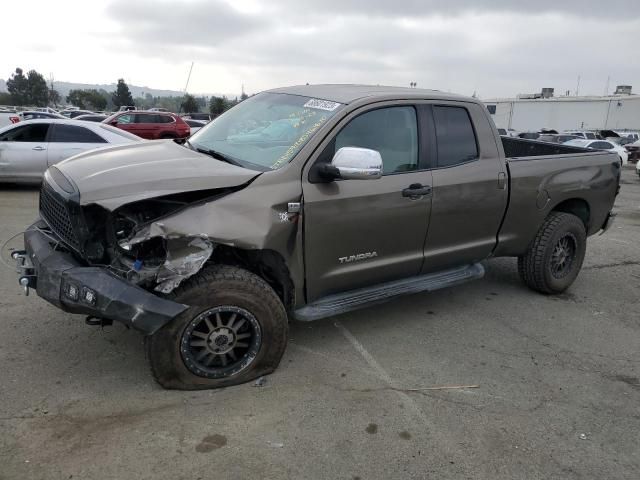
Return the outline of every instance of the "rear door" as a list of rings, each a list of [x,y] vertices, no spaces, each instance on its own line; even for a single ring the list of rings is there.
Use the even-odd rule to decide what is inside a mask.
[[[19,125],[0,135],[0,179],[24,182],[38,182],[47,167],[47,138],[49,127],[49,123],[32,123],[24,125]]]
[[[108,142],[98,134],[87,128],[74,125],[58,124],[54,124],[50,133],[49,140],[48,157],[47,159],[48,165],[52,165],[79,153],[96,148],[101,146],[105,146]]]
[[[158,138],[158,133],[160,128],[159,119],[159,115],[152,113],[139,113],[135,115],[135,122],[137,129],[136,134],[144,138],[150,139],[154,139]]]
[[[383,162],[383,177],[375,180],[337,180],[323,184],[311,174],[303,174],[305,264],[307,283],[307,301],[311,302],[329,294],[363,287],[418,274],[423,260],[423,246],[428,226],[432,199],[429,194],[412,197],[404,196],[402,192],[412,186],[431,187],[431,173],[425,167],[420,148],[420,130],[415,105],[408,105],[361,110],[346,117],[337,128],[335,133],[322,144],[320,154],[313,163],[329,163],[339,148],[349,146],[373,149],[380,152]]]
[[[432,122],[424,122],[432,127],[430,137],[436,151],[433,172],[433,193],[430,225],[425,244],[423,273],[429,272],[477,261],[488,257],[495,246],[497,234],[507,203],[507,172],[503,161],[500,157],[493,132],[483,108],[476,104],[455,102],[446,102],[441,104],[434,104],[424,112],[432,115]]]

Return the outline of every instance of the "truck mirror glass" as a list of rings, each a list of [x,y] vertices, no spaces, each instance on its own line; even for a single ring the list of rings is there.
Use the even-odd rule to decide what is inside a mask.
[[[347,180],[371,180],[380,178],[382,175],[382,158],[378,151],[370,149],[355,147],[341,147],[334,155],[331,164],[339,173],[341,178]]]

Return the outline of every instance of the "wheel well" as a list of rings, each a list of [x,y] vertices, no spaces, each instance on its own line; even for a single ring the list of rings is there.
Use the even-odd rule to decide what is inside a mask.
[[[292,311],[295,304],[295,289],[289,270],[283,257],[277,252],[273,250],[244,250],[222,245],[218,245],[215,249],[209,261],[211,263],[226,264],[241,267],[257,275],[269,284],[277,294],[283,303],[288,312]]]
[[[554,207],[553,210],[554,211],[562,212],[572,214],[576,216],[581,219],[585,226],[585,229],[588,230],[590,221],[590,209],[589,205],[585,200],[581,199],[570,199],[562,202]]]

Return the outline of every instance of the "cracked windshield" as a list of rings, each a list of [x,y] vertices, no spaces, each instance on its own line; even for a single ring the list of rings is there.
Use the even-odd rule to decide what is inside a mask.
[[[189,143],[195,149],[250,169],[266,171],[277,169],[288,163],[324,123],[338,111],[342,104],[335,102],[288,94],[262,93],[249,98],[221,116],[193,136]]]

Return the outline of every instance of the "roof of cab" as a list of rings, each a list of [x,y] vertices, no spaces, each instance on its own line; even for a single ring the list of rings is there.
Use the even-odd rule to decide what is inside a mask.
[[[271,93],[280,93],[305,96],[347,104],[363,98],[380,99],[380,100],[393,98],[400,99],[430,99],[475,101],[474,99],[454,94],[440,92],[436,90],[432,90],[402,87],[371,85],[343,84],[320,84],[318,85],[303,85],[284,87],[268,90]]]

